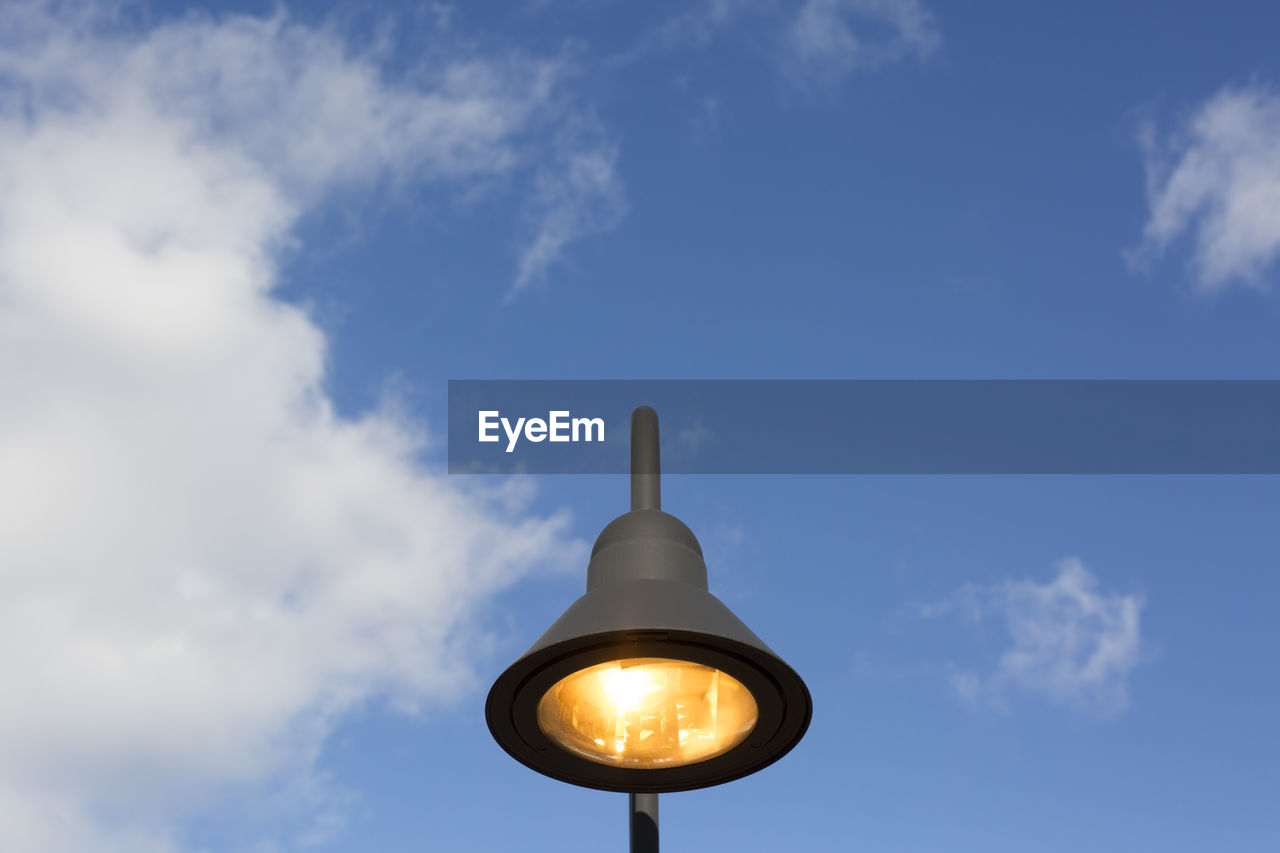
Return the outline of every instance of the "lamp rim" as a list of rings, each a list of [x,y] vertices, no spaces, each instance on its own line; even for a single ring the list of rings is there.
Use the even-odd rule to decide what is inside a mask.
[[[628,630],[601,633],[572,638],[535,651],[516,661],[495,682],[486,702],[486,720],[495,739],[516,760],[544,775],[577,785],[602,790],[641,793],[663,793],[710,787],[754,773],[782,757],[800,741],[811,720],[812,701],[804,682],[784,661],[764,650],[717,635],[691,631],[665,630],[642,631]],[[675,767],[643,768],[600,764],[568,750],[542,731],[537,721],[537,706],[543,695],[564,677],[597,664],[633,658],[661,658],[711,666],[737,679],[751,694],[757,706],[757,722],[749,735],[738,745],[712,758]]]

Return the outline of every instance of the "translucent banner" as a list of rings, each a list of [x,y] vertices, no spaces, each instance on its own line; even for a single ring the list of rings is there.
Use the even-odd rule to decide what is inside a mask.
[[[663,473],[685,474],[1280,474],[1280,380],[970,380],[453,380],[449,382],[448,462],[450,474],[621,474],[629,469],[629,413],[638,405],[654,406],[660,416]]]

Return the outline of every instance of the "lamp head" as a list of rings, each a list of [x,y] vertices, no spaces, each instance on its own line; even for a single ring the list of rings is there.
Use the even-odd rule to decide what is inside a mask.
[[[638,509],[617,518],[601,533],[592,551],[586,591],[493,685],[486,704],[486,718],[496,741],[513,757],[542,774],[586,787],[638,793],[657,793],[692,789],[723,783],[759,770],[781,757],[801,739],[811,719],[811,698],[801,678],[707,590],[706,570],[698,540],[680,520],[657,509]]]

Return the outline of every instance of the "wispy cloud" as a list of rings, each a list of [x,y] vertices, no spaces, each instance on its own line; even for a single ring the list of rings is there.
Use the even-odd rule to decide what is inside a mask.
[[[1149,123],[1141,129],[1140,140],[1145,154],[1149,213],[1141,246],[1129,258],[1140,266],[1161,254],[1185,234],[1194,234],[1193,267],[1199,287],[1214,292],[1234,282],[1261,288],[1280,253],[1280,96],[1267,86],[1256,84],[1223,88],[1199,107],[1184,126],[1164,135]]]
[[[798,81],[835,82],[857,69],[868,69],[911,58],[924,59],[933,54],[941,43],[940,31],[934,16],[916,0],[806,0],[787,32],[785,47],[785,66],[790,75]]]
[[[617,170],[618,148],[593,120],[580,119],[560,130],[546,163],[538,170],[529,207],[530,233],[520,252],[518,272],[508,298],[543,278],[568,243],[595,234],[611,230],[619,224],[626,212],[625,194]]]
[[[661,25],[643,35],[635,46],[614,61],[627,62],[652,53],[703,48],[720,39],[738,39],[775,64],[790,82],[801,87],[837,84],[855,70],[868,70],[911,59],[923,60],[935,54],[943,41],[936,17],[918,0],[804,0],[798,3],[775,0],[703,0],[664,20]]]
[[[1002,620],[1009,643],[990,669],[953,668],[950,684],[962,700],[978,706],[1008,711],[1014,693],[1027,694],[1103,717],[1123,711],[1128,705],[1128,680],[1142,653],[1140,622],[1143,600],[1137,595],[1101,591],[1097,579],[1079,559],[1069,558],[1059,562],[1057,577],[1045,583],[1023,580],[963,587],[947,600],[918,607],[923,618],[958,617],[973,624],[994,620]]]
[[[420,428],[391,407],[359,417],[342,416],[325,395],[326,337],[302,310],[274,298],[279,255],[300,215],[337,188],[389,179],[455,187],[521,167],[523,138],[550,97],[554,67],[518,58],[460,60],[426,69],[413,85],[396,83],[331,33],[278,18],[193,18],[129,34],[91,14],[52,17],[38,4],[11,4],[0,32],[0,501],[0,679],[0,849],[52,853],[175,851],[180,821],[219,791],[307,777],[320,743],[343,713],[378,696],[410,710],[467,690],[484,634],[474,615],[487,598],[533,569],[575,553],[560,518],[536,518],[506,494],[462,489],[420,463]]]

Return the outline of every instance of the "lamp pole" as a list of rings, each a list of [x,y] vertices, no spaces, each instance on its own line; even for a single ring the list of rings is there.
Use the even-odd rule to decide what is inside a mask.
[[[658,808],[658,793],[630,793],[629,797],[631,853],[659,853]]]
[[[659,425],[656,411],[649,406],[640,406],[633,411],[631,423],[631,510],[661,510]],[[658,793],[629,793],[630,853],[659,853]]]
[[[661,510],[659,425],[656,412],[649,406],[640,406],[633,411],[631,423],[631,510]]]

